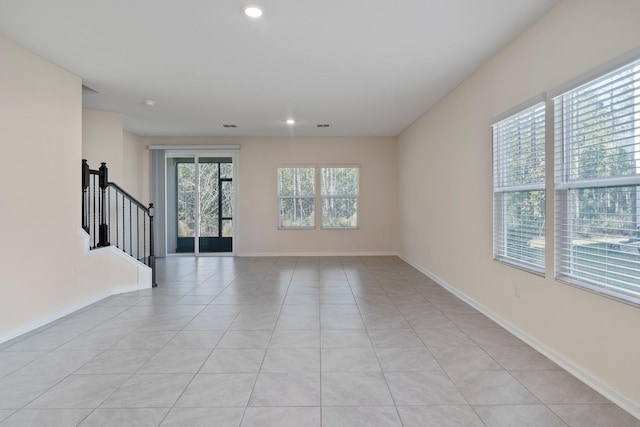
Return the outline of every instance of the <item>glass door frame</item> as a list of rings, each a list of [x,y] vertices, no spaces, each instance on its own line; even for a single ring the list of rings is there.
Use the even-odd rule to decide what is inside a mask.
[[[232,248],[231,252],[200,252],[199,247],[200,229],[197,216],[194,239],[194,253],[171,253],[167,252],[166,256],[170,257],[189,256],[194,256],[198,257],[207,256],[235,256],[237,249],[237,232],[238,228],[237,217],[238,181],[238,161],[237,150],[187,149],[171,149],[165,151],[165,156],[164,167],[167,168],[167,159],[172,158],[193,158],[195,170],[195,175],[198,183],[199,177],[199,158],[231,158],[231,162],[233,166],[232,185],[232,200],[231,204],[232,220]],[[168,195],[169,190],[168,174],[165,169],[165,181],[164,186],[165,200],[169,200]],[[175,226],[167,221],[165,223],[165,245],[169,249],[169,234],[166,228]],[[199,198],[195,197],[195,205],[196,216],[199,211]],[[165,218],[169,218],[168,214],[168,210],[174,208],[165,203]],[[220,234],[223,230],[219,230]]]

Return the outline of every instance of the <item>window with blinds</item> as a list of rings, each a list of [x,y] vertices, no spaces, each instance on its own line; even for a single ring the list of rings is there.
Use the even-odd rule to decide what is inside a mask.
[[[516,113],[498,122],[493,125],[494,210],[494,259],[514,265],[533,272],[544,273],[545,269],[545,103],[541,102]]]
[[[558,279],[640,304],[640,168],[640,59],[554,98],[555,142],[556,238],[556,274]]]

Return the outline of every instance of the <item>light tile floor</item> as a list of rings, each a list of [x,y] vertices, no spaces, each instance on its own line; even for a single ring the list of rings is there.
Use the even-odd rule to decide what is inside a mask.
[[[307,426],[608,426],[640,426],[640,422],[396,257],[290,258],[215,258],[171,258],[158,260],[158,288],[114,296],[0,346],[0,426]]]

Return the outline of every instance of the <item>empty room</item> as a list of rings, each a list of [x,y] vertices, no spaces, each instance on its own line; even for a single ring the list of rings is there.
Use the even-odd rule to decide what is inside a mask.
[[[0,0],[0,135],[4,160],[0,179],[0,426],[607,426],[640,426],[640,153],[640,3],[636,0],[275,1],[63,0]]]

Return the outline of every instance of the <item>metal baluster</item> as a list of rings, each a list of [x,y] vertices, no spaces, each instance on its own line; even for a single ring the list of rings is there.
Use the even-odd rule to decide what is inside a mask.
[[[136,236],[137,234],[136,242],[137,246],[136,249],[137,259],[140,260],[140,250],[139,252],[140,246],[140,241],[139,236],[140,238],[139,221],[140,209],[141,208],[137,207],[136,214]]]
[[[146,241],[146,212],[143,212],[143,256],[144,260],[143,263],[147,264]]]
[[[122,247],[121,249],[126,252],[126,241],[125,236],[126,238],[125,231],[126,233],[125,213],[125,199],[123,194],[122,209],[122,222],[123,236]]]
[[[119,241],[119,230],[118,211],[119,213],[118,206],[118,192],[116,192],[115,201],[115,216],[114,214],[115,219],[115,223],[116,231],[115,236],[116,234],[116,241],[115,243],[116,247],[120,248]]]
[[[132,243],[133,241],[132,236],[133,232],[132,227],[132,202],[129,198],[129,247],[129,251],[128,253],[132,256],[133,256]]]

